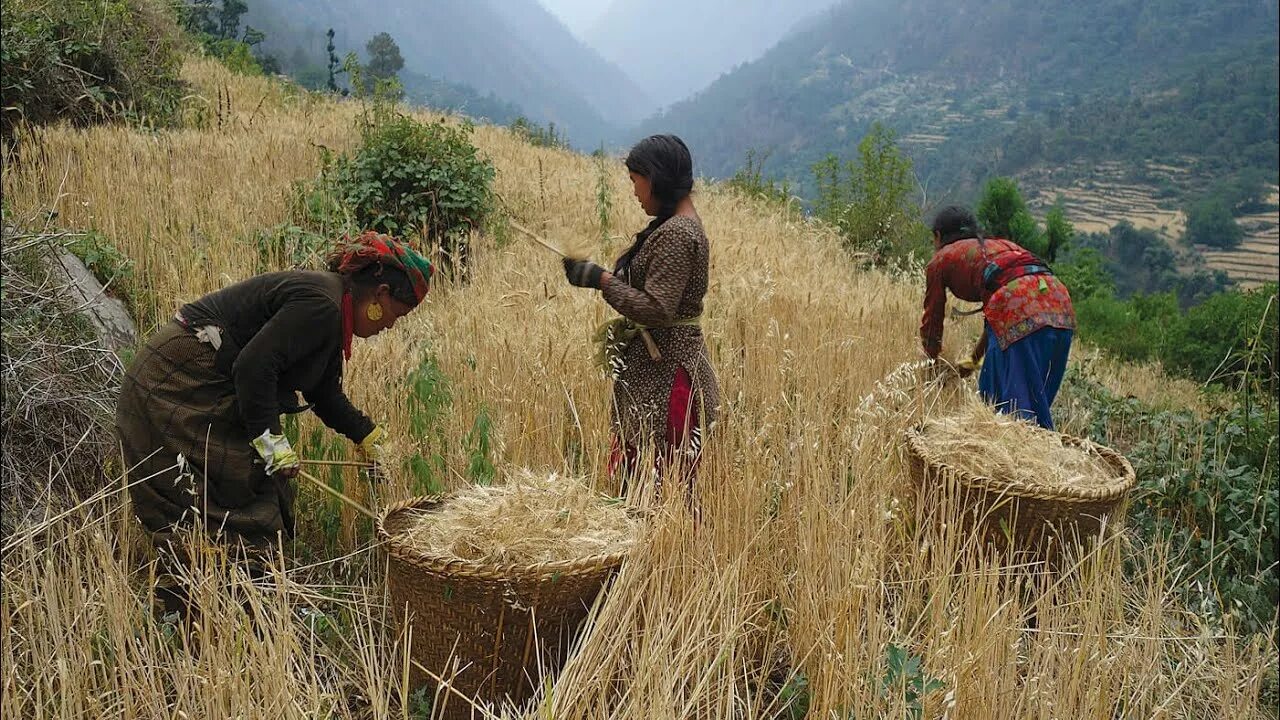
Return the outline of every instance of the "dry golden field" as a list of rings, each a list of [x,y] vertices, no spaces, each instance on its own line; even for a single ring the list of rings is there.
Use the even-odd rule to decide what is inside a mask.
[[[726,401],[697,485],[704,519],[696,529],[679,503],[660,511],[642,549],[625,565],[576,655],[530,718],[787,718],[776,687],[801,672],[811,695],[808,718],[1263,718],[1258,692],[1276,652],[1268,642],[1217,635],[1172,598],[1181,578],[1176,548],[1140,547],[1120,532],[1065,575],[1019,590],[1016,570],[972,559],[956,564],[962,534],[921,521],[913,507],[898,438],[905,427],[945,408],[965,388],[927,389],[913,378],[880,383],[898,367],[918,359],[919,287],[909,278],[855,270],[826,230],[719,188],[702,186],[696,200],[714,246],[705,328]],[[186,641],[152,619],[120,479],[104,473],[102,498],[6,541],[3,556],[3,716],[17,718],[410,718],[403,638],[390,631],[375,547],[351,529],[337,557],[299,559],[256,585],[234,568],[213,561],[195,572],[204,621]],[[58,227],[96,227],[136,262],[160,313],[254,271],[253,233],[285,220],[289,183],[318,173],[321,147],[350,148],[358,105],[301,95],[271,81],[231,76],[213,63],[192,61],[185,71],[199,97],[189,100],[191,128],[155,133],[116,127],[40,130],[23,137],[24,156],[4,175],[4,194],[16,218],[38,227],[50,209]],[[385,335],[359,345],[345,376],[351,396],[406,446],[405,379],[430,353],[452,387],[440,448],[453,478],[465,478],[467,436],[481,411],[492,418],[496,465],[600,473],[608,447],[608,380],[592,366],[589,335],[609,314],[597,295],[567,286],[558,262],[534,243],[484,238],[473,283],[434,288],[427,303]],[[515,217],[555,238],[597,238],[596,163],[583,155],[531,147],[500,128],[479,127],[474,140],[498,168],[497,190]],[[924,674],[946,683],[914,708],[903,694],[879,692],[889,643],[920,657]],[[1196,400],[1195,387],[1168,381],[1155,370],[1097,362],[1096,376],[1119,391]],[[631,233],[645,224],[620,162],[611,162],[612,235]],[[977,333],[972,320],[949,328],[951,356]],[[386,502],[410,495],[407,479],[393,476],[378,500]],[[1087,419],[1087,408],[1062,408],[1067,429]],[[318,537],[315,513],[300,517],[304,537]],[[319,628],[312,606],[326,612],[329,629]]]

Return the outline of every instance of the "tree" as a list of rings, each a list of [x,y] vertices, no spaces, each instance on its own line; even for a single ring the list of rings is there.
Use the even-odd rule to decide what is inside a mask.
[[[1074,228],[1066,218],[1061,199],[1060,198],[1045,216],[1045,234],[1047,247],[1045,259],[1051,263],[1056,261],[1059,253],[1067,249],[1075,232]]]
[[[1236,247],[1243,241],[1244,231],[1235,220],[1226,201],[1220,197],[1210,197],[1196,202],[1187,212],[1187,224],[1183,239],[1184,243],[1190,245],[1205,245],[1218,248],[1229,249]]]
[[[365,70],[374,81],[388,80],[394,78],[403,67],[405,63],[398,46],[392,37],[387,32],[382,32],[371,38],[366,45],[369,58]]]
[[[997,177],[987,181],[976,209],[976,215],[985,232],[990,235],[1008,239],[1041,256],[1048,254],[1048,242],[1041,233],[1035,220],[1030,214],[1014,180],[1006,177]],[[1059,231],[1066,229],[1059,226]]]
[[[241,16],[249,9],[245,0],[223,0],[222,7],[218,14],[218,24],[219,36],[224,39],[234,39],[237,34]]]
[[[336,76],[340,66],[340,61],[336,53],[336,48],[334,42],[335,32],[333,28],[329,28],[326,34],[327,40],[326,50],[328,55],[327,71],[328,69],[327,88],[330,92],[337,92],[338,88],[336,80]]]
[[[818,192],[814,210],[818,216],[835,226],[843,237],[846,248],[871,253],[876,261],[884,260],[891,254],[924,248],[921,239],[928,235],[919,219],[920,210],[911,198],[915,185],[911,161],[897,145],[893,131],[877,121],[859,143],[857,160],[846,161],[843,169],[834,154],[813,167]]]

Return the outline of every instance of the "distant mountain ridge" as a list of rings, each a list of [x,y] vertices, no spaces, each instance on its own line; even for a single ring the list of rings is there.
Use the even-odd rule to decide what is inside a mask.
[[[739,64],[756,58],[782,38],[797,21],[835,4],[836,0],[621,0],[614,0],[584,34],[585,39],[605,57],[624,69],[659,105],[667,105],[690,96]],[[653,49],[660,44],[673,49],[665,52]]]
[[[420,3],[407,0],[255,0],[261,11],[250,10],[249,22],[265,22],[268,35],[289,33],[288,27],[271,27],[269,17],[284,18],[318,27],[334,27],[338,52],[361,51],[369,38],[380,31],[392,34],[406,62],[405,70],[473,88],[480,96],[491,94],[502,101],[515,104],[540,124],[554,123],[580,147],[590,148],[615,138],[621,128],[632,125],[653,109],[652,102],[627,75],[576,38],[536,0],[434,0]]]
[[[645,122],[639,132],[676,131],[690,143],[703,173],[724,178],[741,165],[747,151],[774,152],[766,170],[808,182],[810,165],[832,151],[846,158],[871,123],[880,120],[896,130],[924,178],[932,175],[936,186],[960,190],[991,174],[1013,174],[1035,165],[1084,160],[1162,161],[1173,157],[1191,162],[1208,174],[1227,174],[1243,166],[1276,170],[1280,66],[1277,60],[1277,4],[1272,0],[1229,0],[1215,4],[1179,0],[1084,0],[1067,4],[1052,0],[1025,0],[1019,3],[983,3],[972,0],[848,0],[804,23],[762,57],[727,74],[694,97]]]

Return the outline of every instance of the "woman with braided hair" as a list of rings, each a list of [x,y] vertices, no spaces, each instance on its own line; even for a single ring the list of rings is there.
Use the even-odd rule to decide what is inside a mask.
[[[218,541],[257,555],[270,550],[280,537],[294,534],[294,482],[300,460],[282,433],[280,415],[310,408],[326,425],[353,441],[367,460],[374,461],[384,432],[350,402],[342,389],[343,362],[350,357],[352,338],[369,338],[389,328],[420,303],[427,293],[432,272],[430,263],[400,241],[368,231],[354,240],[344,238],[330,259],[329,272],[288,271],[263,274],[209,294],[184,306],[141,350],[125,374],[116,412],[116,425],[126,464],[132,478],[146,478],[130,487],[134,512],[162,550],[178,527],[196,525]],[[310,405],[297,407],[298,391]]]
[[[719,389],[699,324],[709,280],[709,243],[692,200],[693,172],[691,155],[684,142],[672,134],[647,137],[632,148],[625,161],[639,204],[652,219],[618,260],[611,272],[589,261],[564,260],[565,274],[572,285],[601,291],[605,301],[623,316],[611,324],[604,340],[614,380],[613,393],[614,438],[609,467],[611,476],[620,476],[624,493],[641,471],[640,458],[651,453],[657,462],[658,482],[670,467],[683,477],[686,492],[690,493],[706,430],[714,423],[719,405]]]

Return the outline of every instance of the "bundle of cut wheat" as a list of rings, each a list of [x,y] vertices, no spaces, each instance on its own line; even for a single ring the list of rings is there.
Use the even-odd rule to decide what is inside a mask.
[[[630,515],[624,506],[594,491],[582,479],[522,470],[512,473],[505,484],[493,486],[475,486],[451,496],[445,503],[429,510],[414,510],[400,541],[426,554],[499,565],[568,561],[624,552],[633,545],[639,530],[639,521]]]
[[[1112,485],[1119,478],[1117,466],[1104,458],[1097,445],[1086,440],[1064,441],[1063,436],[1013,416],[996,412],[976,396],[970,395],[955,412],[923,423],[921,434],[935,457],[952,467],[974,477],[984,477],[1028,485],[1083,489]]]

